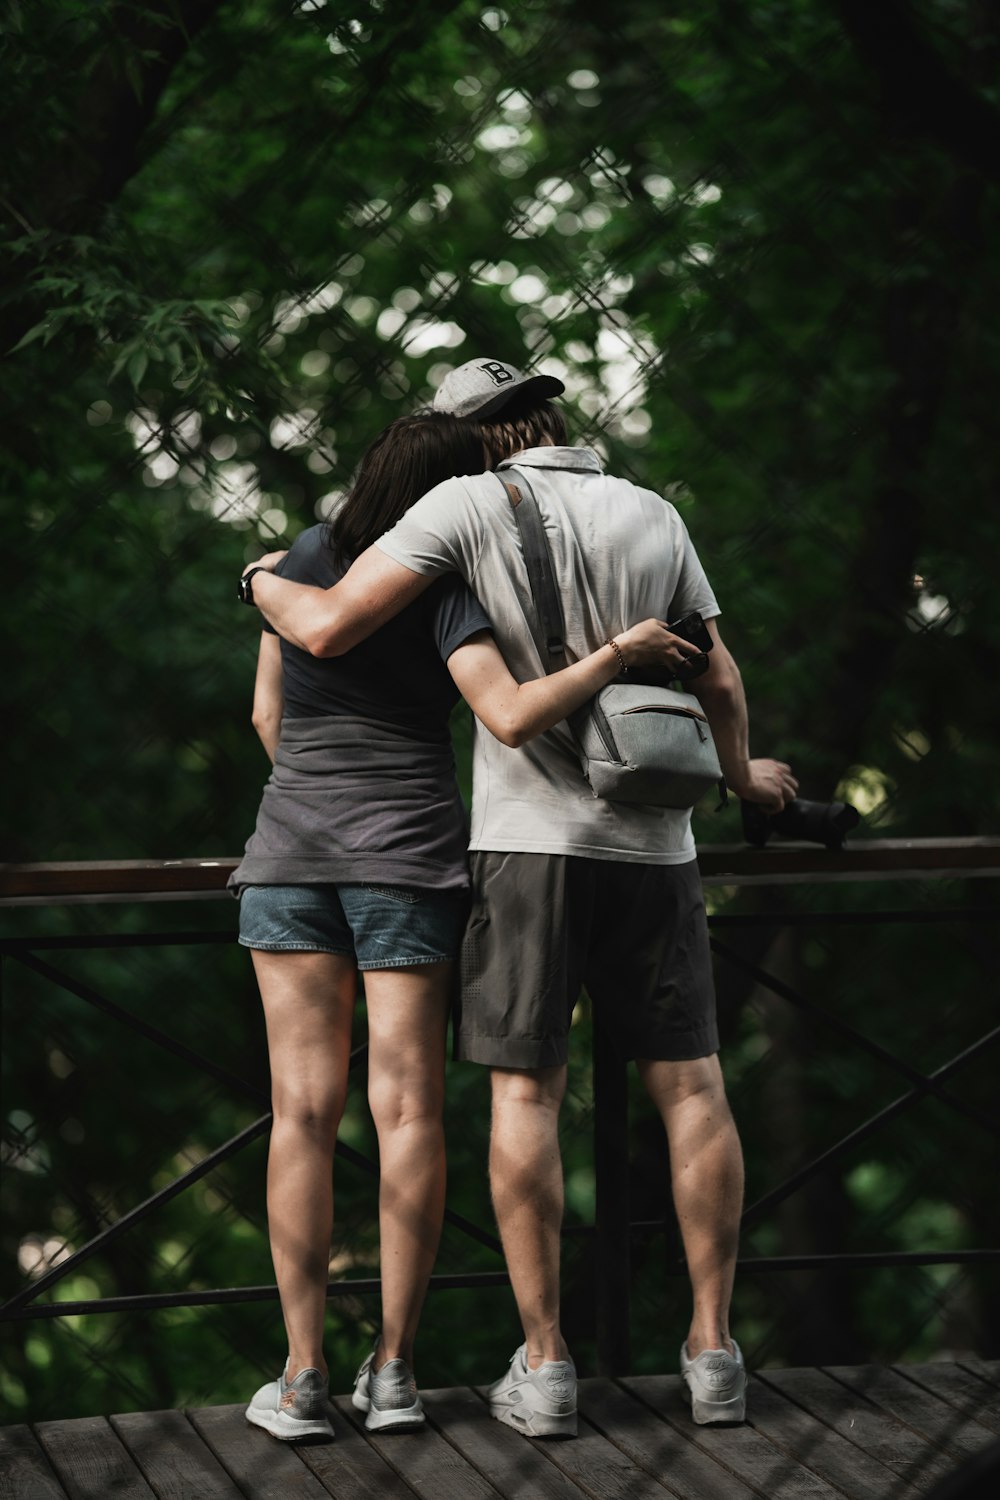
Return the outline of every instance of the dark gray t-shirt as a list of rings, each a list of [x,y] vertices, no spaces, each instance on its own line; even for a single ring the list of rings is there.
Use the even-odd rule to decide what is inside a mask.
[[[440,578],[406,609],[342,657],[318,659],[282,639],[281,644],[286,719],[332,714],[378,720],[443,742],[448,739],[447,718],[460,696],[445,665],[450,654],[474,633],[491,628],[489,618],[464,580],[454,576]],[[332,587],[346,573],[324,541],[325,525],[316,525],[300,535],[275,572],[293,581],[324,588]],[[265,631],[273,628],[263,620]]]
[[[490,628],[490,620],[464,581],[454,577],[440,579],[406,610],[344,656],[321,660],[281,640],[285,708],[274,768],[264,790],[255,830],[229,886],[372,882],[449,890],[467,887],[467,822],[456,781],[447,717],[459,696],[445,665],[452,652],[472,635]],[[294,581],[330,588],[344,574],[323,539],[324,527],[316,525],[297,539],[279,571]]]

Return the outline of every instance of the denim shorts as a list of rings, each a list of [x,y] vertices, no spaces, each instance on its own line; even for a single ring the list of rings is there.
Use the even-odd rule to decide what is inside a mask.
[[[469,892],[362,883],[246,887],[241,895],[239,944],[264,952],[301,951],[332,953],[353,957],[360,971],[412,966],[455,959],[459,954],[469,906]]]

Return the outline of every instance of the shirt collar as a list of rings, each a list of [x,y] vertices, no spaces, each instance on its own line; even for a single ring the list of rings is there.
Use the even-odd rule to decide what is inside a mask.
[[[497,467],[501,469],[513,466],[567,470],[588,473],[603,473],[602,466],[596,451],[588,447],[563,447],[546,445],[521,451],[502,461]]]

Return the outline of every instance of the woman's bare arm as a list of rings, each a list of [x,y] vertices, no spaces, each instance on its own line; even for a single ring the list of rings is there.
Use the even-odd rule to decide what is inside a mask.
[[[279,738],[284,703],[282,662],[279,636],[264,631],[261,635],[253,699],[252,723],[273,765]]]
[[[621,665],[613,647],[607,644],[580,661],[546,677],[519,684],[511,674],[491,633],[482,631],[465,642],[449,657],[447,666],[459,690],[483,724],[501,742],[515,748],[562,721],[618,675]],[[684,659],[699,654],[698,648],[671,633],[663,622],[650,619],[615,637],[627,667],[676,668]]]

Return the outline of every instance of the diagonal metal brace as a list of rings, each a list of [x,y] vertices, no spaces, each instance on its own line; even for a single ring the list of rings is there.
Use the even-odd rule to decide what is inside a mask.
[[[938,1081],[942,1069],[928,1076],[908,1064],[831,1012],[798,994],[795,990],[716,939],[711,938],[712,950],[780,997],[819,1020],[909,1080],[919,1092],[931,1094],[990,1134],[1000,1138],[1000,1122],[961,1100],[942,1087]]]
[[[911,1103],[925,1096],[926,1090],[914,1089],[896,1099],[853,1131],[794,1173],[781,1184],[767,1193],[744,1211],[740,1222],[745,1225],[788,1197],[812,1175],[827,1166],[877,1130]],[[1000,1028],[996,1028],[977,1042],[937,1070],[932,1076],[932,1080],[941,1080],[969,1062],[1000,1040]]]

